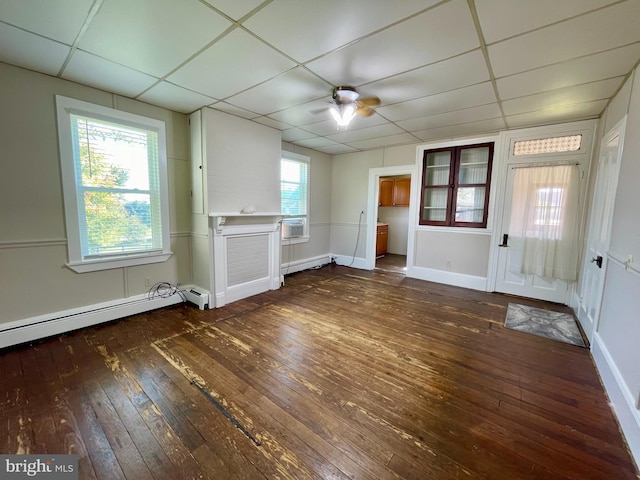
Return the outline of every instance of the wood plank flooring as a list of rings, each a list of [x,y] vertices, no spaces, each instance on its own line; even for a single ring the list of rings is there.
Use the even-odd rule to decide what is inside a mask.
[[[588,350],[503,328],[506,306],[513,298],[419,281],[385,271],[361,271],[333,265],[287,276],[285,287],[213,310],[203,311],[182,304],[0,352],[0,453],[79,453],[81,479],[458,479],[639,479],[601,385]],[[568,308],[517,298],[518,302],[566,312]]]

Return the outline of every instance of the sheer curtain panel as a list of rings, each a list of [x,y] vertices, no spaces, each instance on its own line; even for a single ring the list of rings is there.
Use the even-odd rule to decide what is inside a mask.
[[[515,167],[511,216],[509,231],[510,242],[514,245],[519,243],[522,247],[521,273],[568,281],[573,281],[577,278],[579,219],[579,171],[577,165],[557,165],[559,166]]]

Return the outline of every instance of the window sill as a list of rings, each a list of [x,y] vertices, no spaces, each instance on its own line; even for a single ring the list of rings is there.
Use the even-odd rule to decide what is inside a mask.
[[[442,232],[453,233],[476,234],[485,235],[491,235],[493,230],[489,228],[461,227],[441,226],[427,225],[418,225],[415,230],[426,231]]]
[[[285,246],[296,244],[305,243],[309,242],[309,241],[311,237],[309,235],[305,235],[307,236],[289,238],[287,239],[282,239],[282,245]]]
[[[172,252],[163,252],[161,253],[147,254],[132,256],[107,258],[88,261],[67,263],[66,266],[77,273],[85,273],[104,270],[149,264],[154,263],[159,263],[167,261],[173,254]]]

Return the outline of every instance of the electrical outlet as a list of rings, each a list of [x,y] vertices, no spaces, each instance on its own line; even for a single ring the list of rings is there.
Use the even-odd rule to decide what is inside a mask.
[[[145,287],[150,287],[151,285],[151,277],[145,277],[144,282],[145,280]]]

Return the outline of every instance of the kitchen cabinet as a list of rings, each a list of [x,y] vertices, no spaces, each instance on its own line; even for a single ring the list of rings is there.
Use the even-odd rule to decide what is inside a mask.
[[[410,198],[410,178],[400,178],[382,177],[379,181],[379,207],[408,207]]]
[[[388,224],[377,224],[376,247],[376,255],[377,257],[385,255],[387,253],[388,237]]]

